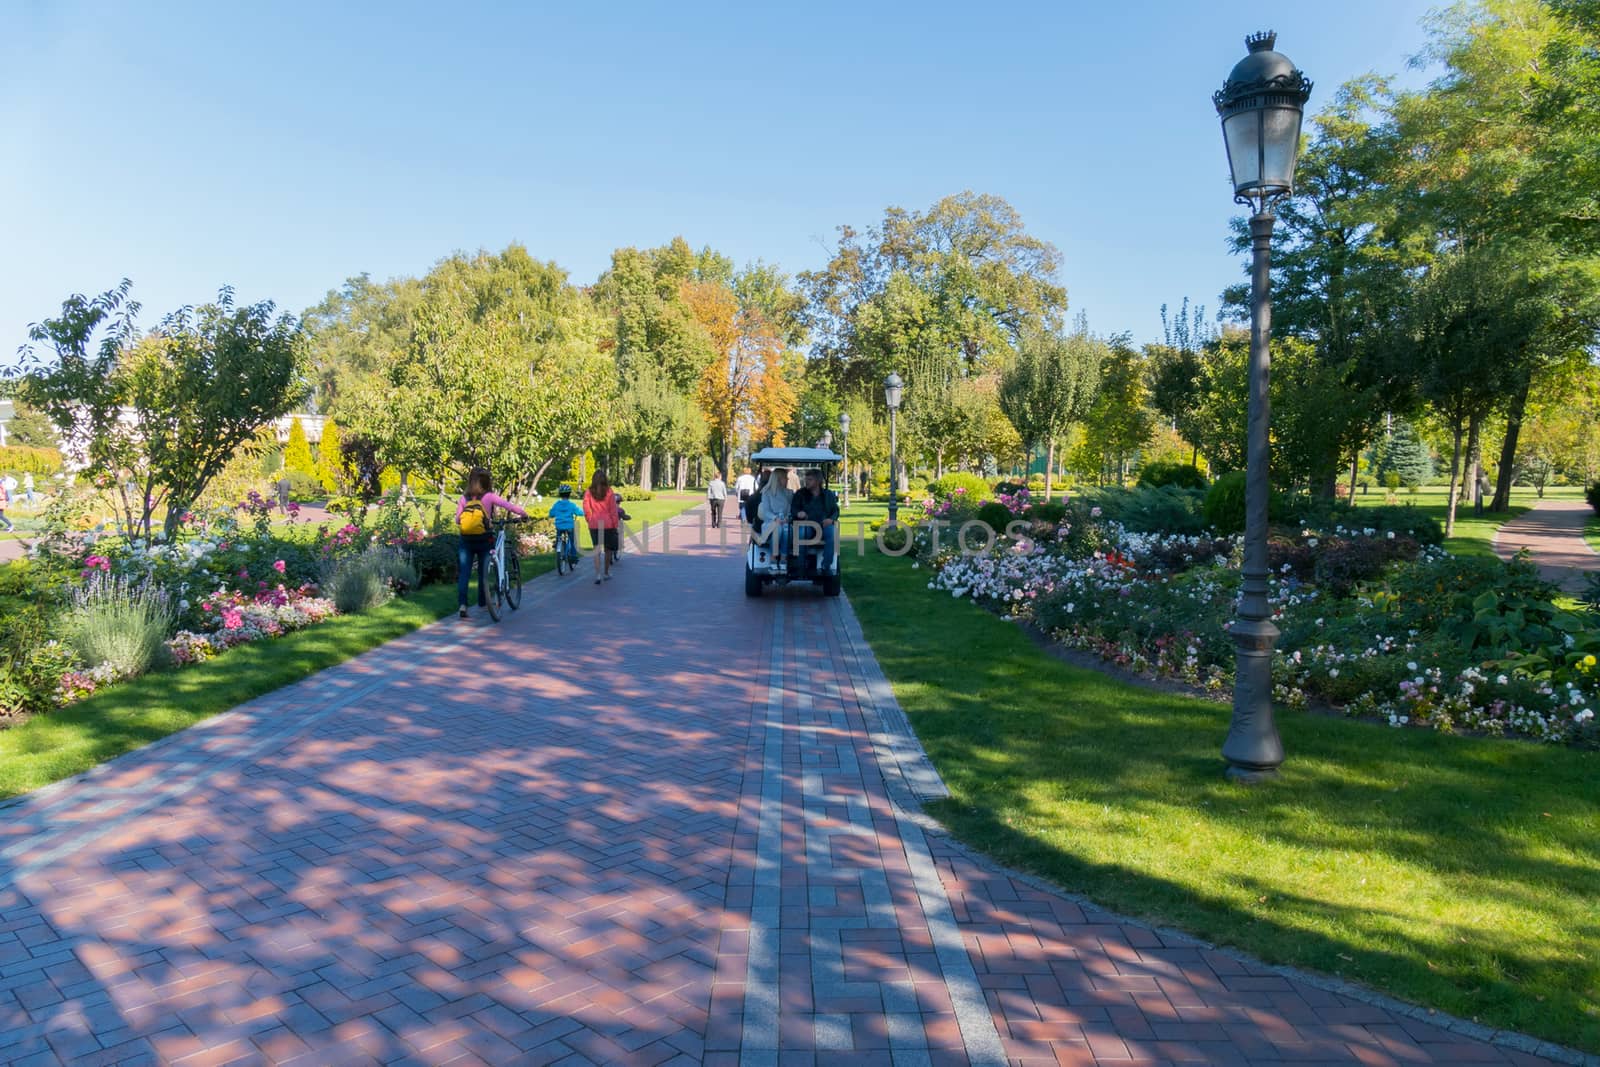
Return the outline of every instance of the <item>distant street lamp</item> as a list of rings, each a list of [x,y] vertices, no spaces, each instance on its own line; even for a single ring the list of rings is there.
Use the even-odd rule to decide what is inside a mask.
[[[888,509],[888,523],[891,527],[897,524],[899,481],[896,418],[903,394],[903,381],[897,373],[891,372],[885,380],[885,398],[890,415],[891,431],[890,482],[890,493]]]
[[[843,507],[849,507],[849,495],[851,479],[850,467],[848,457],[848,436],[850,425],[850,415],[846,412],[840,414],[841,440],[843,459]]]
[[[1271,202],[1291,193],[1303,112],[1313,84],[1288,58],[1274,50],[1276,35],[1270,31],[1247,36],[1247,52],[1212,98],[1222,122],[1236,202],[1255,208],[1249,222],[1252,241],[1252,277],[1245,534],[1241,592],[1231,633],[1236,649],[1236,680],[1230,729],[1221,751],[1228,764],[1228,777],[1250,783],[1274,776],[1285,755],[1273,718],[1271,671],[1273,651],[1280,632],[1271,622],[1267,544],[1269,495],[1270,243],[1274,223]]]

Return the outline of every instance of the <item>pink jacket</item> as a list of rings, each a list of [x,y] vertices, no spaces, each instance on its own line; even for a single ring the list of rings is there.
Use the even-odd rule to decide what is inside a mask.
[[[494,516],[494,510],[497,506],[519,517],[526,517],[525,510],[491,491],[483,496],[480,501],[484,508],[486,518],[492,520]],[[456,519],[458,523],[463,510],[468,502],[468,498],[464,496],[458,500]]]
[[[610,489],[605,498],[598,502],[586,490],[582,503],[587,525],[592,529],[611,529],[620,528],[620,509],[616,492]]]

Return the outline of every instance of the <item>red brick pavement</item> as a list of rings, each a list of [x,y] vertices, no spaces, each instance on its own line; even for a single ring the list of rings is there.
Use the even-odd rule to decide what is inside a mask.
[[[871,703],[837,603],[800,591],[746,602],[732,551],[709,548],[671,556],[628,555],[610,584],[544,578],[506,623],[446,621],[0,811],[0,1063],[958,1063],[1535,1062],[1091,912],[978,862],[897,808],[869,734]]]
[[[1547,499],[1540,502],[1528,513],[1503,525],[1496,531],[1493,546],[1497,554],[1508,559],[1525,548],[1544,577],[1570,592],[1580,592],[1585,586],[1586,575],[1600,569],[1600,557],[1588,545],[1583,535],[1587,519],[1595,513],[1585,501],[1576,499]]]

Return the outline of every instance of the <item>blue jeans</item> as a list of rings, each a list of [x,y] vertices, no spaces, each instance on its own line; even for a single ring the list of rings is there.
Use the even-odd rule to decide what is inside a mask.
[[[576,527],[568,529],[557,529],[556,534],[558,548],[564,551],[565,557],[574,562],[578,561],[580,557],[576,539]]]
[[[458,606],[464,608],[468,606],[468,591],[473,562],[476,561],[478,573],[478,606],[485,606],[487,597],[486,578],[487,561],[494,544],[494,537],[490,535],[462,535],[458,549]]]
[[[820,553],[820,559],[824,561],[832,561],[837,525],[821,525],[821,544],[809,543],[801,544],[802,539],[810,543],[817,535],[817,524],[807,522],[799,532],[794,532],[795,523],[791,522],[781,525],[779,536],[779,556],[789,556],[792,550],[796,555]]]

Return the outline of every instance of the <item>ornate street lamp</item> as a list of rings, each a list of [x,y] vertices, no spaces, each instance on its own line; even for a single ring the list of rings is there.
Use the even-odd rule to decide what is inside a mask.
[[[900,406],[903,394],[903,381],[897,373],[891,372],[884,382],[886,404],[890,413],[891,433],[890,482],[890,494],[888,508],[888,523],[891,527],[897,524],[899,481],[896,421],[897,412]]]
[[[840,415],[841,439],[843,459],[843,506],[848,508],[851,477],[850,467],[848,457],[848,434],[850,426],[850,415],[843,411]]]
[[[1274,50],[1276,36],[1271,31],[1248,36],[1246,54],[1212,98],[1221,119],[1237,204],[1251,205],[1252,275],[1245,535],[1241,593],[1230,634],[1236,646],[1236,680],[1230,729],[1222,750],[1231,779],[1250,783],[1274,776],[1285,755],[1273,718],[1271,671],[1273,650],[1280,631],[1271,622],[1267,545],[1269,492],[1270,244],[1274,221],[1271,202],[1292,192],[1303,110],[1313,84],[1288,58]]]

